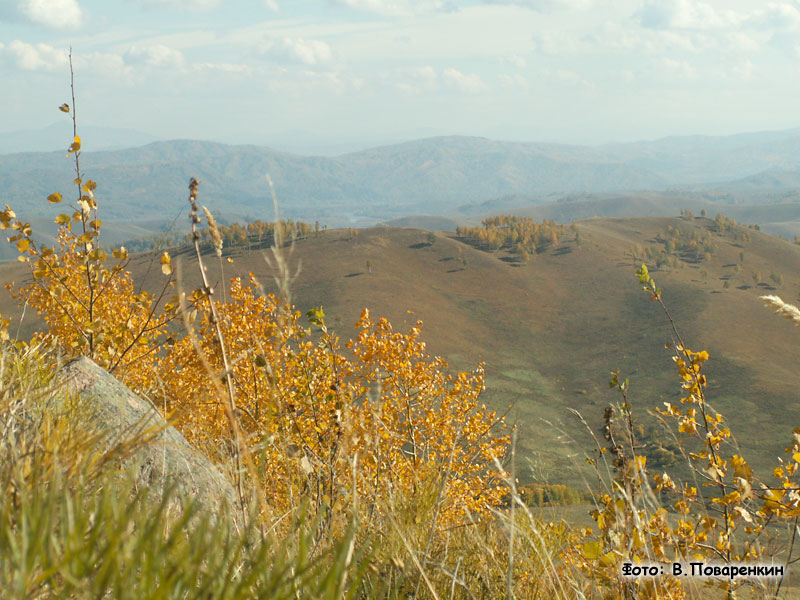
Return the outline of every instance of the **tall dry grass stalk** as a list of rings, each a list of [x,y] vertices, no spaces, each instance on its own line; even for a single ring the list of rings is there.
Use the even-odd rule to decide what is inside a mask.
[[[800,309],[793,305],[784,302],[780,297],[772,295],[766,295],[764,296],[760,296],[760,299],[764,300],[767,306],[773,308],[779,316],[791,321],[797,326],[800,326]]]
[[[199,181],[192,177],[189,184],[190,217],[192,229],[192,237],[203,284],[203,291],[207,298],[210,312],[210,320],[215,330],[225,371],[223,375],[226,385],[228,403],[223,403],[233,439],[233,452],[236,487],[241,510],[244,515],[246,505],[243,479],[243,442],[240,425],[238,420],[232,367],[228,359],[226,348],[226,342],[222,333],[215,302],[213,297],[214,289],[209,283],[199,244],[200,236],[197,226],[199,222],[197,199],[198,195]],[[207,217],[217,256],[221,258],[221,239],[215,222],[209,211],[203,207]],[[210,379],[215,382],[219,379],[217,374],[209,372]],[[213,222],[215,227],[211,228]]]

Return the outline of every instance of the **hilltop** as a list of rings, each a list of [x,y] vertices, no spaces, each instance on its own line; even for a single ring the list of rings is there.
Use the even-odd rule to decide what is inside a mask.
[[[570,444],[569,437],[584,442],[587,434],[566,408],[578,409],[590,423],[598,426],[605,404],[618,399],[608,388],[609,371],[619,369],[632,380],[631,400],[637,414],[679,397],[679,381],[665,343],[672,341],[669,328],[657,305],[649,301],[633,275],[648,247],[662,248],[666,229],[678,227],[687,235],[709,236],[715,247],[706,260],[685,252],[679,266],[657,269],[646,259],[689,348],[708,350],[709,401],[728,417],[743,448],[762,467],[779,454],[800,419],[800,408],[793,402],[796,392],[796,359],[797,331],[764,308],[757,295],[773,293],[794,301],[800,284],[800,246],[738,225],[723,233],[712,219],[652,217],[630,219],[597,218],[580,221],[554,246],[547,246],[526,265],[505,250],[490,252],[469,245],[452,233],[430,234],[421,230],[380,227],[358,230],[329,230],[296,242],[288,262],[303,267],[292,288],[294,303],[303,311],[322,304],[330,322],[345,340],[362,307],[369,307],[374,316],[387,316],[397,329],[408,329],[418,318],[424,321],[423,336],[432,352],[446,357],[454,368],[467,369],[484,360],[487,371],[486,402],[503,411],[511,404],[510,419],[521,424],[520,448],[548,480],[580,483],[573,456],[589,446]],[[267,289],[273,287],[273,272],[261,255],[268,249],[253,247],[226,249],[234,264],[224,262],[225,278],[252,272]],[[150,254],[135,255],[129,266],[137,280],[154,292],[162,277]],[[174,254],[187,289],[199,284],[194,256],[187,249]],[[13,333],[21,311],[2,289],[0,312],[11,317]],[[18,281],[26,276],[24,264],[0,265],[3,281]],[[214,257],[208,263],[212,280],[220,281],[219,264]],[[28,312],[20,328],[24,335],[37,325]],[[663,435],[650,432],[651,442]]]

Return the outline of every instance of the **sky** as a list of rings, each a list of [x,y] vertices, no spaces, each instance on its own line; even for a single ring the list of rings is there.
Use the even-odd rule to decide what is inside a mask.
[[[266,145],[291,138],[341,144],[457,134],[512,140],[594,144],[694,134],[717,135],[800,127],[800,0],[755,1],[751,0],[447,0],[0,0],[0,80],[3,88],[0,132],[42,128],[60,119],[57,106],[69,99],[68,50],[73,47],[79,124],[135,129],[164,139],[191,138]]]

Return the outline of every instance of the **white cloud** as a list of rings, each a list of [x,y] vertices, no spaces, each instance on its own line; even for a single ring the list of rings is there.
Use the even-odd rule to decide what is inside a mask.
[[[438,81],[438,76],[435,69],[429,65],[417,67],[411,67],[395,69],[389,76],[392,84],[402,91],[411,94],[419,94],[425,91],[432,90],[436,85]]]
[[[450,67],[444,70],[443,75],[443,79],[448,86],[455,88],[464,93],[475,94],[486,91],[487,87],[477,74],[466,74]]]
[[[594,6],[596,0],[484,0],[485,4],[517,6],[540,12],[551,12],[559,10],[585,10]]]
[[[574,53],[578,47],[576,40],[570,36],[568,32],[554,31],[545,30],[531,35],[531,40],[536,51],[543,54],[550,55],[561,55]]]
[[[503,87],[510,89],[528,90],[530,86],[528,80],[520,74],[514,74],[510,75],[506,74],[498,75],[498,79]]]
[[[444,2],[440,0],[331,0],[333,4],[353,9],[390,16],[414,14],[434,10],[444,10],[449,12],[455,10],[454,5],[449,2]]]
[[[280,11],[280,7],[277,1],[275,0],[264,0],[264,3],[266,7],[270,10],[274,12],[278,12]]]
[[[678,53],[685,53],[708,56],[721,52],[727,57],[731,53],[737,54],[758,52],[768,35],[732,29],[702,31],[691,29],[649,29],[625,27],[619,24],[608,23],[596,30],[583,36],[580,41],[581,45],[574,47],[583,54],[593,54],[611,51],[622,53],[629,57],[642,55],[655,56],[672,56]],[[557,52],[558,44],[552,43],[558,56],[565,52]],[[544,51],[540,44],[539,48]]]
[[[0,43],[0,57],[6,58],[7,62],[22,70],[35,71],[69,73],[68,51],[64,49],[59,49],[47,44],[31,44],[19,40],[15,40],[4,46]],[[78,54],[74,56],[75,72],[87,74],[92,73],[100,75],[106,78],[119,80],[126,85],[135,84],[133,67],[126,64],[124,58],[117,53],[98,53]]]
[[[582,77],[576,72],[565,69],[557,69],[555,70],[543,69],[543,75],[561,82],[582,87],[589,88],[593,87],[591,83]]]
[[[732,11],[720,12],[710,5],[705,3],[692,0],[646,0],[643,6],[635,15],[641,25],[646,28],[659,30],[668,29],[697,29],[702,30],[733,26],[743,18]]]
[[[527,62],[524,57],[515,54],[504,58],[503,61],[506,63],[518,68],[524,68],[527,66]]]
[[[134,68],[126,63],[124,59],[121,55],[113,53],[93,53],[86,55],[79,55],[75,57],[76,65],[76,70],[95,73],[110,79],[112,78],[123,83],[126,86],[131,86],[142,81],[140,77],[135,77],[136,73]]]
[[[342,73],[330,72],[320,72],[307,69],[299,72],[294,69],[283,69],[278,73],[271,74],[267,84],[271,91],[292,94],[305,94],[311,92],[333,93],[339,95],[351,92],[358,92],[364,88],[365,80]]]
[[[18,5],[18,12],[29,21],[35,24],[54,29],[67,29],[80,27],[83,21],[83,11],[76,0],[21,0]]]
[[[333,62],[333,53],[331,47],[325,42],[319,40],[300,38],[285,37],[279,40],[267,40],[262,49],[264,54],[274,59],[304,64],[310,66],[315,66],[327,64]]]
[[[68,52],[63,49],[57,49],[47,44],[42,43],[36,44],[31,44],[14,39],[2,52],[10,57],[13,63],[19,68],[32,71],[55,71],[62,70],[68,67]]]
[[[752,80],[754,72],[754,65],[749,59],[745,59],[733,67],[731,73],[734,78],[741,81],[748,81]]]
[[[250,76],[254,73],[254,69],[250,65],[229,63],[221,63],[202,62],[193,65],[193,69],[201,71],[216,71],[232,75],[243,76]]]
[[[137,0],[143,5],[168,7],[173,9],[180,10],[184,9],[204,11],[214,8],[220,4],[222,0]]]
[[[745,22],[746,26],[761,30],[795,31],[800,29],[800,8],[794,4],[769,2],[765,8],[754,11]]]
[[[185,60],[183,55],[180,51],[162,44],[144,45],[133,45],[127,50],[126,55],[131,58],[133,62],[137,62],[150,67],[161,68],[181,68],[185,65]]]
[[[624,83],[629,84],[634,82],[636,78],[634,72],[628,69],[623,69],[618,72],[619,77]]]
[[[695,79],[697,76],[697,72],[695,68],[687,62],[664,57],[661,61],[661,66],[666,73],[684,79]]]

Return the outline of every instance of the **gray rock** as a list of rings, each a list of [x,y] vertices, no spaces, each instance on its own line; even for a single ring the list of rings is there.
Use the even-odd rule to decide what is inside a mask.
[[[134,470],[137,486],[146,486],[159,497],[163,489],[170,486],[177,500],[192,499],[201,512],[226,513],[236,505],[235,489],[210,460],[197,452],[175,428],[169,425],[157,410],[147,401],[138,396],[86,356],[68,362],[62,372],[63,384],[85,401],[91,412],[89,416],[97,433],[102,433],[106,451],[122,446],[123,463]]]

